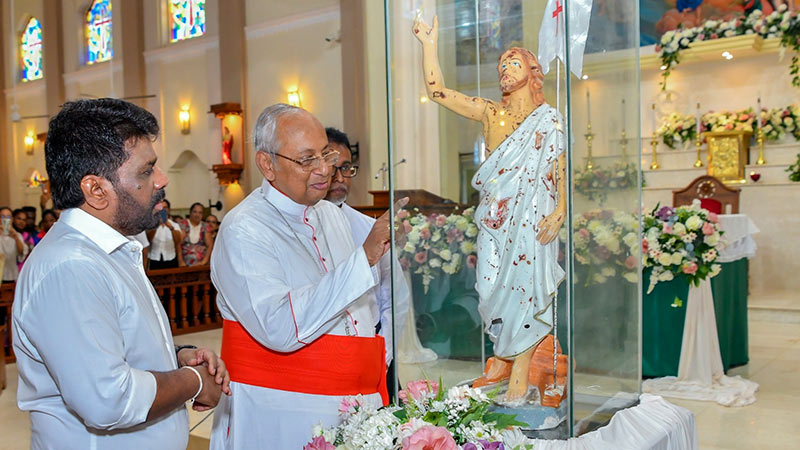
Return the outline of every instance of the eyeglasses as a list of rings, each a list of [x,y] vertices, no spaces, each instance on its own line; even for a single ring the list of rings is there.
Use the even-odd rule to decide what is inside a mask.
[[[333,166],[334,172],[332,175],[332,179],[336,177],[336,172],[339,171],[344,178],[352,178],[357,175],[359,166],[357,165],[353,165],[349,163],[346,163],[340,166]]]
[[[319,168],[321,163],[325,163],[327,165],[332,166],[338,162],[339,152],[335,150],[327,152],[320,156],[309,157],[298,160],[293,159],[277,153],[275,155],[300,165],[303,170],[307,171],[311,171]]]

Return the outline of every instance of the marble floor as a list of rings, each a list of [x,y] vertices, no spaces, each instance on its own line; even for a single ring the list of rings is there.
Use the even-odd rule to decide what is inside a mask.
[[[800,324],[794,323],[750,320],[750,361],[748,365],[732,369],[728,375],[739,375],[760,383],[756,404],[740,408],[728,408],[712,403],[673,399],[671,401],[692,411],[695,415],[700,445],[702,450],[765,449],[791,449],[800,448],[800,363]],[[29,425],[27,415],[16,408],[15,395],[17,380],[16,365],[7,366],[9,387],[0,396],[0,450],[21,450],[29,447]],[[212,413],[199,414],[190,411],[191,439],[189,449],[207,448],[207,441],[211,429]],[[189,343],[210,347],[219,350],[221,331],[216,330],[175,337],[176,344]]]

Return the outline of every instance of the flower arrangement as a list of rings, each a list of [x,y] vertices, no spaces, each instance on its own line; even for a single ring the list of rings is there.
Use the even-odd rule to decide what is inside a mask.
[[[797,161],[786,169],[786,172],[789,172],[789,177],[790,181],[796,182],[800,182],[800,152],[797,156]]]
[[[584,169],[576,173],[574,182],[576,191],[587,196],[591,200],[597,198],[603,202],[609,190],[626,189],[635,186],[638,174],[637,166],[633,163],[619,162],[609,169],[598,167],[590,169]]]
[[[766,141],[776,141],[780,139],[787,133],[792,135],[796,140],[800,140],[800,129],[797,125],[797,122],[800,117],[800,107],[793,104],[782,108],[762,109],[760,125]]]
[[[701,132],[709,131],[713,132],[724,131],[738,131],[753,132],[755,121],[755,115],[752,108],[748,108],[743,110],[732,112],[727,111],[717,112],[712,111],[704,114],[701,119]]]
[[[644,237],[642,242],[643,266],[653,268],[647,293],[651,292],[659,281],[670,281],[677,275],[685,275],[694,285],[699,285],[700,281],[717,275],[722,267],[715,263],[718,256],[717,248],[722,233],[719,229],[717,215],[700,207],[700,201],[695,199],[691,206],[680,206],[676,208],[667,206],[661,207],[657,206],[644,217]]]
[[[683,143],[696,139],[696,117],[691,115],[686,115],[678,113],[672,113],[662,121],[660,127],[656,130],[656,134],[661,137],[663,143],[673,150],[678,143]]]
[[[707,20],[701,26],[674,30],[664,33],[655,49],[660,55],[662,63],[662,90],[666,90],[666,85],[668,77],[680,61],[680,52],[690,47],[690,43],[714,39],[744,35],[757,35],[767,39],[772,38],[780,38],[783,47],[798,51],[800,47],[798,40],[800,36],[800,21],[795,11],[789,11],[785,5],[780,5],[777,9],[767,16],[763,16],[762,11],[754,10],[745,17],[736,17],[726,21],[720,20]],[[800,68],[796,54],[790,66],[790,72],[793,76],[793,86],[800,86]]]
[[[460,214],[454,213],[449,215],[435,214],[428,216],[418,213],[412,217],[407,210],[398,211],[398,216],[403,222],[405,234],[398,237],[397,241],[399,254],[398,259],[403,268],[422,275],[423,285],[426,293],[432,279],[442,274],[452,275],[458,272],[463,266],[472,269],[476,266],[477,258],[476,238],[479,230],[474,222],[474,208],[468,208]]]
[[[638,283],[638,274],[639,250],[640,244],[638,231],[639,221],[635,215],[621,211],[605,210],[598,209],[581,214],[575,221],[573,240],[575,260],[581,265],[586,267],[587,271],[585,286],[605,283],[608,279],[621,274],[624,279],[631,283]]]
[[[302,450],[422,450],[426,449],[449,450],[529,450],[533,448],[531,441],[525,437],[517,426],[521,424],[510,415],[490,412],[489,408],[492,394],[485,394],[479,389],[473,389],[466,386],[453,387],[446,391],[440,389],[440,383],[423,380],[407,383],[406,389],[398,392],[403,406],[392,406],[376,409],[365,405],[360,396],[344,398],[340,407],[343,423],[333,428],[314,427],[312,440]]]

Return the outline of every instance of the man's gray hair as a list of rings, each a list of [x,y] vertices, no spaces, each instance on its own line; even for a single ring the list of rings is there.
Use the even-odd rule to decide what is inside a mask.
[[[306,113],[304,109],[286,104],[278,103],[265,108],[259,116],[255,125],[254,134],[254,144],[256,151],[268,153],[275,161],[275,156],[281,148],[277,133],[277,125],[281,118]]]

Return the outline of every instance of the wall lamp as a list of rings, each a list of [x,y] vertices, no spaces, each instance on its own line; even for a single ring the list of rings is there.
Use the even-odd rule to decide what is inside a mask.
[[[289,90],[288,95],[288,104],[294,106],[299,107],[301,106],[300,95],[300,94],[298,89],[292,89],[294,90]]]
[[[179,119],[181,131],[182,134],[190,134],[190,121],[191,117],[189,107],[188,105],[183,105],[179,113]]]
[[[24,146],[25,150],[28,155],[32,155],[34,151],[34,145],[35,141],[34,132],[30,130],[24,138]]]

